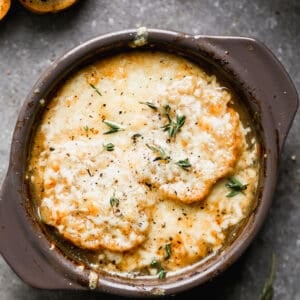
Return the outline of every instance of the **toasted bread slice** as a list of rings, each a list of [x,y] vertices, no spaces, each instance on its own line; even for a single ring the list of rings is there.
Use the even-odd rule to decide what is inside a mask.
[[[11,5],[11,1],[9,0],[0,0],[0,20],[2,20],[5,16],[9,10]]]
[[[65,9],[71,6],[77,2],[77,0],[19,0],[20,3],[26,8],[31,11],[35,13],[41,14],[48,13],[55,13]]]

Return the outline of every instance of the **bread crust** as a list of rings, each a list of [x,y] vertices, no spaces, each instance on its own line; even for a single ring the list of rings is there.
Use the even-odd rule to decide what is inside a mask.
[[[73,5],[78,1],[76,0],[43,0],[45,1],[39,0],[19,0],[20,3],[27,9],[34,13],[40,14],[51,13],[56,13],[68,8]]]
[[[0,20],[1,20],[5,17],[9,10],[11,5],[11,1],[9,0],[0,0]]]

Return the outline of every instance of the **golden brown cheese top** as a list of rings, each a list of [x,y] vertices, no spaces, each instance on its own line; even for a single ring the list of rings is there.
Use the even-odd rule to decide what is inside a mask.
[[[167,271],[174,271],[199,260],[221,248],[226,240],[226,231],[237,224],[247,216],[254,202],[258,180],[257,143],[252,129],[244,126],[232,104],[234,100],[228,89],[221,86],[214,75],[210,76],[194,64],[180,57],[169,54],[156,52],[133,52],[104,59],[81,70],[65,82],[51,101],[36,134],[29,169],[42,221],[55,228],[63,237],[82,249],[95,250],[92,267],[115,272],[156,272],[158,267],[151,263],[155,258]],[[242,183],[238,192],[228,186],[229,175]],[[234,197],[226,197],[231,192]]]

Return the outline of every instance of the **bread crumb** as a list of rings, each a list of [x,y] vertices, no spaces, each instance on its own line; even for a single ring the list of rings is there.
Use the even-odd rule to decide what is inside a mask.
[[[154,295],[161,296],[165,295],[165,290],[161,288],[154,288],[151,290],[151,294]]]
[[[85,266],[84,265],[80,265],[76,267],[76,270],[80,272],[82,272],[85,268]]]
[[[99,276],[98,275],[96,272],[91,271],[89,274],[89,287],[91,290],[96,289],[98,281]]]
[[[139,27],[137,30],[137,32],[134,41],[130,43],[130,46],[133,48],[140,47],[146,45],[148,41],[147,42],[148,35],[148,31],[146,27]]]

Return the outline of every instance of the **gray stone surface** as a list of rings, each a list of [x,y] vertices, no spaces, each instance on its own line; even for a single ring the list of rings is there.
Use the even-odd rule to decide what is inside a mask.
[[[7,169],[11,137],[18,112],[27,94],[41,72],[58,56],[79,43],[102,33],[144,25],[151,27],[178,30],[193,34],[230,35],[241,35],[257,37],[270,47],[286,68],[294,82],[299,92],[300,88],[300,1],[262,0],[216,1],[176,0],[167,1],[151,0],[136,1],[116,0],[82,0],[80,4],[60,14],[39,16],[30,13],[15,3],[5,21],[0,24],[0,182],[4,177]],[[257,299],[268,275],[272,251],[276,254],[275,299],[300,300],[300,133],[300,113],[298,111],[281,157],[279,180],[272,207],[262,230],[255,241],[236,264],[211,283],[178,296],[178,298],[197,295],[203,299]],[[81,299],[114,299],[118,298],[90,292],[39,291],[27,286],[18,278],[1,257],[0,260],[0,300]],[[295,154],[296,160],[292,159]]]

